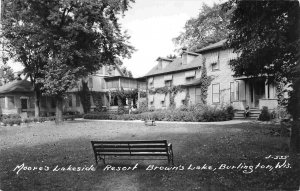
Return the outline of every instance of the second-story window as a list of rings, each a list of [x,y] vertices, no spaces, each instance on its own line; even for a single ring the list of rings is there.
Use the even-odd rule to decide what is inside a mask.
[[[151,88],[154,86],[154,77],[150,77],[148,81],[148,85],[150,89]]]
[[[170,81],[165,81],[165,86],[170,87],[172,86],[172,80],[168,80]]]
[[[173,76],[171,75],[166,75],[164,76],[165,86],[171,87],[169,86],[172,86],[172,82]]]
[[[194,77],[188,77],[190,78],[186,78],[186,82],[191,82],[196,78]]]
[[[219,65],[216,61],[215,63],[210,64],[212,65],[212,71],[220,70],[219,69]]]

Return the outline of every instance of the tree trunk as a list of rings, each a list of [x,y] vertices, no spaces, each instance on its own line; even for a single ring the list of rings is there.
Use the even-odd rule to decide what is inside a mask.
[[[62,96],[57,96],[56,99],[56,117],[55,122],[56,124],[60,124],[63,120],[63,114],[62,116],[63,112],[63,100]]]
[[[40,115],[40,93],[37,91],[35,91],[35,117],[39,117]]]

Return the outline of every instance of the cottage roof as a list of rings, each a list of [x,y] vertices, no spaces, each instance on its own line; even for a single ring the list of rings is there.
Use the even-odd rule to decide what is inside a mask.
[[[185,65],[182,64],[182,58],[179,58],[181,57],[175,59],[165,67],[166,68],[161,69],[158,64],[149,71],[145,76],[146,77],[147,77],[164,74],[177,72],[179,71],[183,71],[199,67],[201,67],[202,63],[202,55],[199,55],[193,60],[189,63]]]
[[[25,92],[33,92],[33,88],[32,83],[26,80],[16,80],[12,82],[10,82],[2,86],[0,86],[0,94],[8,93]]]
[[[195,52],[200,53],[210,50],[223,47],[225,43],[227,40],[228,39],[223,39],[225,40],[222,40],[218,42],[211,44],[201,49],[195,51]]]

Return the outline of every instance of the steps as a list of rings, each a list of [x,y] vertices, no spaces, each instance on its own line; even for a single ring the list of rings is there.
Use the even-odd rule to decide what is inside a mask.
[[[256,119],[258,118],[261,112],[258,108],[250,108],[250,115],[246,118],[244,116],[244,110],[239,110],[235,111],[234,115],[234,119]]]

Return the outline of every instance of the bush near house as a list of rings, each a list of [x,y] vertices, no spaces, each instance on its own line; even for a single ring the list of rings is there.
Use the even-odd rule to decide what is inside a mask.
[[[270,121],[271,119],[271,113],[269,112],[268,107],[264,106],[262,109],[261,114],[259,116],[258,120],[263,121]]]
[[[228,106],[223,108],[218,108],[199,104],[197,105],[187,106],[183,106],[179,108],[175,109],[155,110],[157,111],[129,114],[118,115],[102,112],[95,113],[91,113],[84,115],[84,119],[90,119],[111,120],[146,120],[150,119],[158,121],[173,121],[196,122],[201,122],[222,121],[231,120],[233,117],[233,110],[232,106]]]

